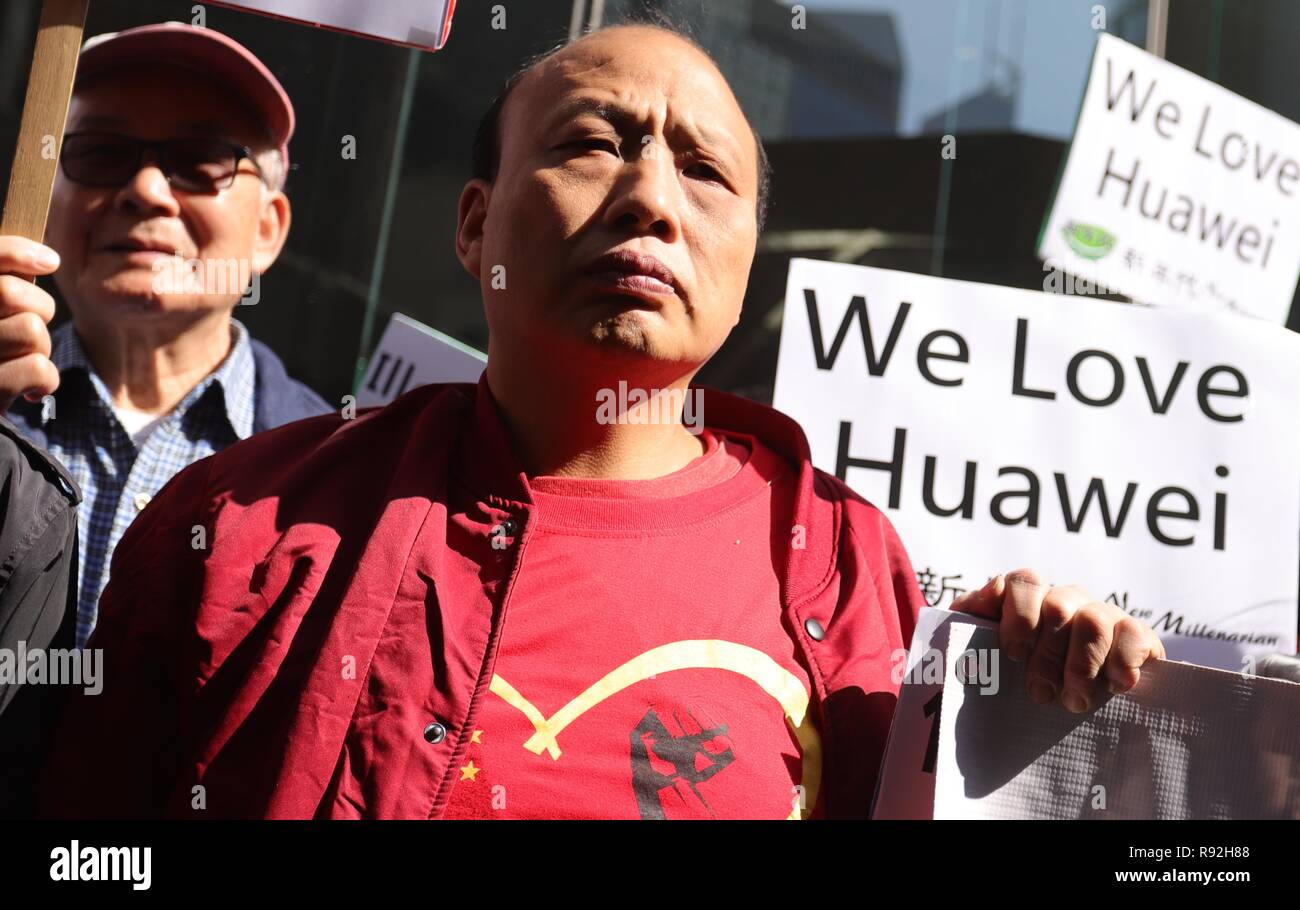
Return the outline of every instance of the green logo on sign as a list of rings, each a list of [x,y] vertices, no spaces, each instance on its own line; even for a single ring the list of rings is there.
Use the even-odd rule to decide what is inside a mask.
[[[1116,244],[1116,238],[1105,230],[1097,226],[1074,222],[1069,222],[1062,229],[1067,243],[1076,254],[1088,260],[1098,260],[1109,254]]]

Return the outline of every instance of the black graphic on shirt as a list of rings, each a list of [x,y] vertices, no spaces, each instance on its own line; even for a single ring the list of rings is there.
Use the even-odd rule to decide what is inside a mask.
[[[672,732],[652,706],[630,736],[633,787],[642,819],[665,819],[669,817],[706,815],[713,817],[713,812],[698,790],[698,785],[727,767],[735,758],[725,724],[715,724],[705,711],[698,708],[688,711],[677,709],[666,710],[665,715],[673,727]]]

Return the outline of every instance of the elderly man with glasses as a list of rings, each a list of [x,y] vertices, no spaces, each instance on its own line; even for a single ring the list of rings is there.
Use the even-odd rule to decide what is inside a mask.
[[[295,111],[280,83],[251,52],[223,34],[170,22],[92,38],[82,51],[51,209],[47,247],[16,237],[0,237],[0,406],[26,435],[61,460],[82,490],[77,644],[84,645],[96,621],[97,605],[115,546],[136,515],[180,469],[254,433],[329,410],[322,398],[288,376],[282,362],[231,315],[277,258],[290,228],[290,202],[283,191]],[[52,273],[73,319],[51,334],[45,327],[54,314],[53,298],[26,279]]]

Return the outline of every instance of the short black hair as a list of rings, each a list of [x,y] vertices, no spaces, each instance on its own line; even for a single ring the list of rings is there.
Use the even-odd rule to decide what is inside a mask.
[[[522,80],[533,68],[549,59],[569,45],[567,41],[527,60],[508,77],[479,123],[474,140],[472,155],[473,176],[492,183],[496,178],[500,167],[501,147],[501,116],[509,96]],[[756,129],[750,124],[756,145],[758,177],[756,218],[758,234],[762,234],[767,218],[772,172],[772,168],[763,142]],[[712,56],[697,43],[684,26],[670,20],[654,18],[611,24],[607,28],[632,25],[655,28],[673,35],[687,42],[712,60]]]

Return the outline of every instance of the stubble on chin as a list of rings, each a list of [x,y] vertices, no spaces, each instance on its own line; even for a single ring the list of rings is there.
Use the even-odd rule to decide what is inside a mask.
[[[653,354],[654,344],[651,335],[644,323],[636,314],[621,313],[615,315],[603,317],[593,324],[590,330],[590,338],[600,346],[609,349],[619,349],[638,354]]]

